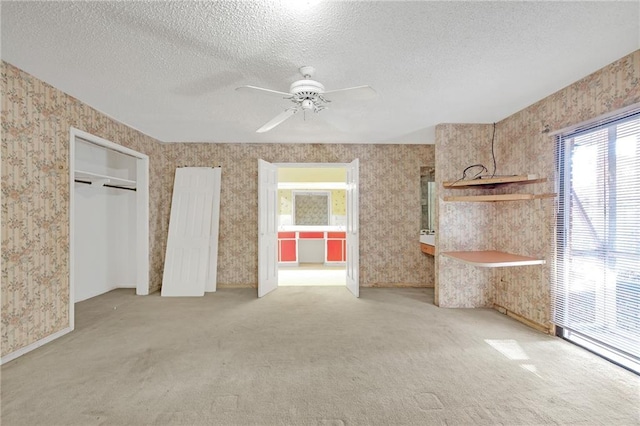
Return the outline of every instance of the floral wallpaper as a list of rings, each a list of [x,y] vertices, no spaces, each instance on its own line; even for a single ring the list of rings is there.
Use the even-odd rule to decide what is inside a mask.
[[[305,194],[305,195],[296,194],[294,197],[295,203],[295,225],[306,225],[310,226],[315,225],[330,225],[329,209],[327,196]]]
[[[278,192],[279,209],[278,214],[283,215],[291,215],[292,211],[292,191],[289,189],[279,189]]]
[[[555,199],[551,198],[518,202],[486,203],[444,202],[442,197],[456,192],[442,188],[442,181],[459,179],[465,166],[477,163],[492,165],[490,154],[491,146],[492,124],[445,124],[436,128],[436,179],[438,183],[438,224],[437,243],[439,251],[471,249],[491,249],[544,258],[548,262],[541,266],[490,269],[468,266],[441,256],[436,260],[436,299],[441,306],[500,306],[546,328],[550,327],[550,284],[553,259],[555,223]],[[555,193],[555,141],[551,133],[640,102],[640,51],[638,50],[621,59],[497,123],[495,147],[498,174],[537,174],[547,181],[528,185],[517,185],[495,189],[495,193],[514,192]],[[479,190],[466,190],[465,194],[479,193]]]
[[[318,189],[321,191],[327,191],[331,193],[331,215],[339,215],[343,216],[346,215],[346,191],[339,189],[326,189],[328,190]],[[290,215],[292,212],[292,190],[288,189],[278,189],[279,210],[279,214]]]
[[[151,221],[150,225],[151,289],[158,289],[161,281],[162,263],[164,253],[162,239],[156,236],[167,234],[163,221],[155,212],[159,210],[159,193],[162,169],[161,147],[159,142],[107,117],[83,103],[3,61],[0,70],[1,77],[2,161],[2,270],[0,291],[1,307],[1,331],[2,357],[67,327],[69,323],[69,149],[70,127],[75,127],[149,155],[152,187],[150,198]]]
[[[330,189],[331,195],[331,214],[339,216],[346,216],[346,191],[339,189]]]
[[[444,202],[444,196],[455,195],[474,195],[480,191],[472,189],[447,189],[443,187],[442,182],[453,181],[462,178],[462,171],[468,166],[474,164],[490,164],[490,150],[484,149],[487,141],[491,142],[492,125],[458,124],[441,124],[436,127],[436,164],[435,175],[437,200],[436,209],[436,239],[437,255],[435,261],[435,302],[442,307],[491,307],[493,298],[492,269],[480,268],[465,264],[438,254],[443,252],[454,251],[489,250],[493,244],[491,230],[495,209],[494,203]]]
[[[420,251],[418,243],[419,217],[419,168],[434,164],[434,146],[421,145],[245,144],[164,144],[106,116],[87,105],[9,64],[1,62],[2,172],[2,280],[0,288],[2,357],[67,327],[69,322],[69,157],[69,128],[74,127],[149,155],[150,161],[150,292],[160,290],[175,168],[179,166],[222,166],[222,188],[218,287],[255,287],[257,282],[257,158],[275,162],[348,162],[355,158],[361,159],[361,286],[427,286],[433,283],[433,267]]]
[[[519,188],[519,192],[532,191],[536,193],[555,193],[555,137],[549,134],[601,116],[640,102],[640,49],[513,115],[498,123],[497,157],[503,173],[508,174],[523,171],[547,178],[546,182]],[[548,263],[540,267],[500,268],[496,270],[494,303],[546,327],[550,327],[550,287],[553,258],[555,227],[555,199],[542,199],[519,203],[502,203],[496,205],[496,220],[494,224],[494,242],[501,250],[510,251],[524,246],[530,255],[544,257]],[[548,126],[549,132],[543,132],[544,126]]]
[[[222,187],[218,282],[219,287],[256,287],[257,274],[257,158],[273,162],[347,162],[360,158],[361,286],[432,286],[436,268],[436,299],[440,306],[465,307],[498,305],[540,324],[549,325],[549,291],[554,199],[499,204],[443,202],[442,181],[456,179],[469,162],[490,164],[490,125],[440,125],[436,130],[436,149],[431,145],[251,144],[164,144],[108,117],[89,106],[9,64],[1,62],[2,173],[2,208],[1,343],[4,356],[67,327],[69,310],[69,165],[68,152],[69,130],[72,126],[144,153],[150,156],[150,292],[160,289],[174,172],[177,166],[222,166]],[[549,180],[527,188],[539,192],[553,192],[553,138],[541,130],[545,124],[554,131],[640,102],[640,50],[635,52],[498,123],[496,137],[498,173],[537,173]],[[435,259],[420,252],[417,234],[420,227],[420,167],[435,165],[438,196],[436,246],[440,251],[491,248],[543,256],[550,262],[541,267],[485,269],[464,265],[438,255]]]
[[[222,166],[221,210],[217,280],[219,287],[255,287],[257,282],[257,159],[273,162],[346,163],[356,158],[360,158],[360,286],[433,286],[433,261],[420,251],[418,234],[420,225],[420,166],[434,164],[434,145],[310,144],[231,144],[182,143],[163,145],[166,164],[162,194],[171,194],[175,167],[183,165],[200,166],[215,164]],[[168,217],[169,205],[163,204],[161,214]]]

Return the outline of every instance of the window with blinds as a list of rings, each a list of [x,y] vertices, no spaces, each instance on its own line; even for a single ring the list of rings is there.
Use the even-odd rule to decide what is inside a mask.
[[[632,370],[640,373],[640,109],[557,137],[557,160],[560,197],[557,228],[557,247],[554,279],[552,285],[552,319],[564,337]]]

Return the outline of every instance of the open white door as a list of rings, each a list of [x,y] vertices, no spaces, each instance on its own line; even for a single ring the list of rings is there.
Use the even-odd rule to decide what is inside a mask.
[[[277,288],[278,284],[277,251],[277,198],[278,170],[277,166],[259,159],[258,164],[258,272],[258,297],[262,297]]]
[[[359,297],[359,160],[356,159],[347,166],[346,197],[347,206],[346,213],[347,217],[346,238],[346,269],[347,277],[346,284],[348,289],[357,297]]]
[[[213,168],[203,167],[185,167],[176,169],[172,201],[161,296],[203,296],[205,291],[210,263],[210,251],[212,216],[215,181],[218,176]]]

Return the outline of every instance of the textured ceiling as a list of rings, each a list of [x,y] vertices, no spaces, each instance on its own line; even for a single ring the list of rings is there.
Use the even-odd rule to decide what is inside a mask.
[[[640,2],[395,2],[318,2],[294,0],[287,2],[134,2],[12,2],[2,1],[2,59],[30,73],[124,123],[165,142],[433,143],[435,125],[442,122],[496,122],[640,47]],[[317,68],[316,78],[329,90],[368,84],[378,91],[377,99],[356,101],[336,99],[320,114],[297,114],[270,132],[259,134],[254,131],[290,105],[288,101],[271,96],[234,91],[239,85],[254,85],[287,92],[291,83],[300,77],[297,70],[305,64]]]

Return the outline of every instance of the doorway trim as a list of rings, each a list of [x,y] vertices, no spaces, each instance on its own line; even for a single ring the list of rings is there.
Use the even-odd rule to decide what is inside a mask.
[[[359,162],[356,158],[354,161],[347,163],[306,163],[294,162],[280,163],[274,162],[269,164],[276,167],[276,170],[282,168],[342,168],[348,171],[354,167],[359,168]],[[349,285],[349,276],[346,277],[345,287],[351,291],[357,297],[359,297],[359,270],[359,241],[356,242],[356,246],[354,251],[358,257],[355,264],[357,288],[355,292]],[[259,176],[258,189],[258,220],[260,224],[262,214],[263,216],[267,212],[262,210],[268,207],[260,202],[260,178]],[[359,231],[356,218],[353,228],[359,240]],[[259,269],[260,267],[261,242],[259,237],[258,258]],[[359,200],[355,199],[355,213],[359,212]],[[358,195],[359,180],[356,178],[356,189],[355,194]],[[261,295],[260,290],[260,279],[258,285],[258,294],[260,298],[269,291]],[[348,185],[349,175],[347,172],[347,178],[345,182],[345,189]],[[257,163],[264,161],[259,159]],[[277,209],[277,202],[274,208]],[[260,270],[258,274],[260,278]],[[260,233],[260,229],[257,231]]]
[[[81,139],[102,147],[136,158],[136,256],[137,260],[136,277],[136,295],[149,295],[149,156],[71,126],[70,131],[69,154],[69,273],[69,328],[73,331],[75,324],[75,225],[75,188],[74,184],[75,174],[75,151],[76,139]]]

